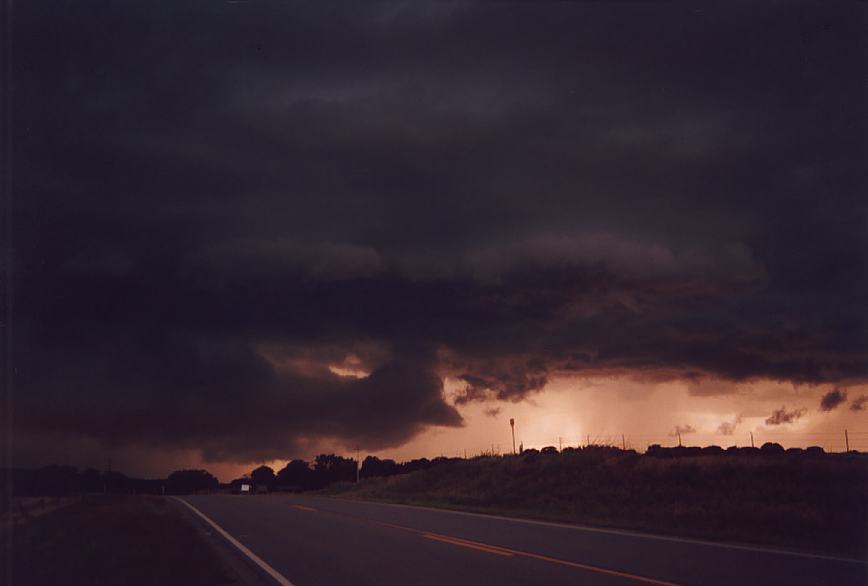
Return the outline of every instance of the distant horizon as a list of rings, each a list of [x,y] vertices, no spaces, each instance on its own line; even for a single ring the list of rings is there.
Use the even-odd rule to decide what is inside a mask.
[[[203,470],[213,475],[221,485],[228,485],[237,480],[249,479],[253,471],[260,467],[269,467],[276,473],[283,469],[290,461],[301,460],[312,466],[318,456],[333,453],[324,453],[308,458],[294,458],[290,460],[279,460],[247,465],[247,470],[231,477],[222,477],[214,473],[207,464],[197,467],[185,467],[173,469],[162,475],[141,476],[128,473],[124,470],[113,468],[111,470],[55,463],[32,467],[14,467],[11,469],[35,471],[54,466],[74,468],[79,473],[89,470],[95,470],[103,474],[111,472],[123,474],[127,478],[146,481],[165,480],[174,472],[189,470]],[[765,444],[775,444],[786,450],[794,449],[805,450],[809,448],[821,448],[825,454],[832,455],[855,454],[868,454],[868,450],[851,447],[850,451],[840,450],[828,450],[816,444],[803,447],[797,446],[787,446],[773,440],[768,440],[754,446],[744,445],[697,444],[684,442],[680,445],[651,444],[642,449],[627,447],[625,451],[635,451],[646,456],[651,448],[658,447],[667,450],[682,448],[720,448],[725,451],[732,448],[752,448],[760,452]],[[423,460],[433,461],[439,458],[466,460],[490,457],[496,458],[523,455],[519,453],[514,454],[510,452],[487,453],[483,452],[451,455],[443,454],[436,456],[399,459],[382,457],[372,454],[368,454],[361,458],[361,465],[369,455],[383,461],[388,460],[401,464]],[[598,448],[612,448],[618,450],[624,450],[621,446],[610,444],[592,444],[588,446],[565,446],[557,452],[564,452],[569,449]],[[538,447],[524,447],[523,454],[532,451],[540,452],[542,448],[559,448],[553,445]],[[344,454],[333,454],[354,461],[355,456]],[[857,440],[863,443],[868,442],[868,438]],[[239,470],[245,467],[238,465]]]

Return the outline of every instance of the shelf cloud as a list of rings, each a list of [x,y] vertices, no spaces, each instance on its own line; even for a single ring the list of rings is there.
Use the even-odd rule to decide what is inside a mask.
[[[431,426],[463,426],[461,407],[478,401],[525,401],[558,375],[622,375],[644,380],[778,381],[836,385],[868,381],[868,235],[865,199],[866,40],[857,4],[729,7],[611,6],[605,3],[445,3],[328,7],[318,3],[98,2],[64,7],[37,1],[16,5],[14,235],[16,429],[33,437],[57,433],[111,444],[199,450],[206,459],[239,462],[293,456],[301,442],[323,439],[371,449],[400,445]],[[765,421],[770,426],[795,421],[803,412],[779,409]],[[835,390],[821,400],[824,411],[840,406],[844,395]],[[461,381],[456,395],[444,392],[444,377]]]

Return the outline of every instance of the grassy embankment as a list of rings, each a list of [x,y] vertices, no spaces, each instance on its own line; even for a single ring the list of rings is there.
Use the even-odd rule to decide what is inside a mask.
[[[326,492],[341,496],[404,503],[636,530],[709,539],[789,547],[862,557],[868,552],[868,460],[859,456],[728,455],[662,458],[603,448],[591,448],[571,453],[463,460],[400,476],[367,479],[358,485],[338,485]]]
[[[12,562],[12,584],[24,586],[51,585],[109,585],[148,586],[156,584],[186,586],[232,584],[236,578],[186,519],[161,496],[88,496],[77,502],[36,517],[17,527],[13,539]]]

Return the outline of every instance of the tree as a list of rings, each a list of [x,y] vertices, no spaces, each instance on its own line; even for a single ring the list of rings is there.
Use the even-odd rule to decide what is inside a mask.
[[[298,459],[291,461],[282,469],[277,473],[276,483],[281,489],[290,490],[305,490],[313,487],[314,483],[313,472],[306,461]]]
[[[274,470],[270,467],[262,465],[251,472],[251,477],[255,486],[262,487],[268,487],[270,490],[273,485],[275,480],[275,475]]]
[[[393,460],[389,459],[382,460],[374,456],[369,456],[363,461],[360,472],[360,477],[364,478],[390,476],[400,474],[403,468]]]
[[[169,494],[187,494],[199,491],[216,489],[219,484],[217,479],[205,470],[180,470],[172,472],[169,476],[166,483],[166,489]]]
[[[762,445],[760,449],[763,453],[768,454],[779,454],[785,452],[784,448],[778,443],[771,442],[767,442]]]
[[[317,485],[321,487],[336,482],[342,481],[351,482],[355,480],[356,472],[356,464],[355,460],[338,456],[334,454],[322,454],[316,457],[314,465],[314,471]]]

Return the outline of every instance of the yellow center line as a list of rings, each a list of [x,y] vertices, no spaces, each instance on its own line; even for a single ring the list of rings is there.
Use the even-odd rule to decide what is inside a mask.
[[[612,575],[655,586],[680,586],[675,583],[593,565],[570,561],[525,551],[502,547],[431,532],[385,522],[371,521],[377,524],[391,528],[418,534],[426,538],[504,556],[520,556],[607,575]]]
[[[528,552],[515,552],[519,555],[548,562],[586,570],[604,574],[617,576],[641,582],[658,586],[679,586],[671,582],[650,578],[629,573],[571,561],[565,560]]]
[[[483,543],[429,532],[420,532],[426,538],[504,556],[521,556],[539,560],[609,575],[612,575],[658,586],[678,586],[673,583],[619,571],[547,556]],[[406,528],[416,532],[417,530]]]
[[[292,507],[299,510],[309,512],[315,512],[318,510],[317,509],[303,505],[297,504],[293,504]]]
[[[397,530],[405,531],[416,534],[428,539],[504,556],[518,556],[602,574],[615,576],[642,583],[658,586],[680,586],[676,583],[630,573],[582,563],[552,557],[525,551],[502,547],[422,530],[377,520],[369,519],[346,513],[338,513],[334,511],[327,511],[333,514],[348,517]],[[306,506],[305,509],[316,510]],[[298,507],[303,505],[292,505]]]
[[[502,556],[510,557],[514,555],[512,552],[483,544],[456,539],[429,533],[425,533],[424,538],[460,546]]]

